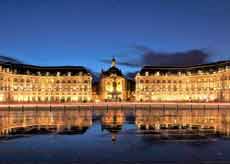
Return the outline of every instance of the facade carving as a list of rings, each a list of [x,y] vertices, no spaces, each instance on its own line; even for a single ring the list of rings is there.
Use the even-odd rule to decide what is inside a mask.
[[[127,81],[123,74],[122,73],[116,66],[116,61],[113,57],[112,61],[112,65],[108,70],[104,71],[102,70],[101,76],[100,79],[100,99],[106,101],[123,101],[127,100]]]

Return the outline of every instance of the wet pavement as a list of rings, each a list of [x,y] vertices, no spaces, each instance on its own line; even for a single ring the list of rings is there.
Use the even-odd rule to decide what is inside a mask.
[[[0,128],[1,132],[0,147],[0,163],[100,163],[162,163],[166,164],[171,163],[230,163],[230,110],[191,110],[183,110],[179,111],[175,110],[135,110],[131,109],[127,110],[114,109],[104,110],[85,110],[57,111],[5,111],[0,113]]]

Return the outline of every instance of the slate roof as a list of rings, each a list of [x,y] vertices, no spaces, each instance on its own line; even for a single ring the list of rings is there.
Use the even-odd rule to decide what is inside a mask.
[[[140,75],[145,75],[145,72],[147,72],[150,74],[148,75],[155,74],[157,72],[163,73],[168,73],[175,74],[179,72],[184,73],[188,72],[188,71],[192,73],[196,72],[200,70],[204,72],[209,72],[211,73],[219,70],[219,68],[225,68],[226,66],[230,66],[230,60],[226,60],[228,61],[222,61],[213,63],[198,65],[191,66],[185,67],[169,67],[165,66],[161,67],[157,66],[145,66],[139,71]]]
[[[111,67],[107,70],[106,71],[102,71],[102,74],[106,76],[110,76],[112,74],[116,74],[118,76],[123,76],[122,71],[116,67],[114,66]]]
[[[16,70],[17,72],[17,74],[27,74],[28,70],[30,74],[32,74],[37,75],[39,71],[41,75],[45,75],[48,71],[50,75],[56,75],[58,71],[59,73],[60,71],[60,75],[67,75],[69,71],[70,73],[71,71],[71,75],[76,75],[80,73],[80,72],[83,74],[90,74],[90,73],[85,67],[81,66],[41,66],[31,65],[23,64],[5,63],[1,63],[2,68],[8,68],[12,71]]]

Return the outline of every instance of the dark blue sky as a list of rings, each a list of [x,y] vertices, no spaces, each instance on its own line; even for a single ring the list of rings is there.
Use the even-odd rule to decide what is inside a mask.
[[[219,60],[230,59],[230,0],[194,0],[190,1],[180,0],[81,0],[0,0],[0,53],[8,56],[15,57],[29,64],[48,65],[82,65],[98,71],[109,66],[99,61],[103,59],[109,59],[114,56],[121,60],[125,58],[131,58],[134,53],[133,48],[134,45],[140,45],[148,47],[156,51],[162,52],[167,52],[184,51],[192,49],[206,49],[214,55],[210,60]]]

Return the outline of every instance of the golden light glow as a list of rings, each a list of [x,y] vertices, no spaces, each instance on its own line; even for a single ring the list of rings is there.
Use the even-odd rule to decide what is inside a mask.
[[[36,75],[28,73],[30,72],[28,70],[26,74],[18,74],[17,71],[10,71],[6,69],[1,68],[0,75],[0,101],[17,102],[83,102],[92,100],[92,78],[90,74],[80,74],[74,75],[69,72],[69,73],[65,75],[61,75],[58,72],[57,75],[52,75],[48,72],[43,76],[39,71]]]
[[[78,75],[68,71],[64,73],[58,71],[53,73],[41,71],[33,72],[26,70],[22,73],[16,68],[12,69],[0,65],[0,102],[69,102],[110,101],[124,101],[128,100],[137,101],[184,101],[211,102],[215,101],[224,102],[230,102],[230,70],[228,65],[226,66],[221,65],[220,68],[215,65],[215,70],[211,69],[204,69],[190,70],[183,71],[175,69],[171,72],[166,69],[163,70],[159,69],[152,73],[147,71],[137,73],[135,79],[135,91],[127,87],[128,81],[122,73],[116,66],[116,62],[114,58],[112,61],[112,66],[106,71],[102,73],[99,84],[99,91],[92,91],[92,76],[88,73],[79,72]]]
[[[144,75],[139,74],[135,77],[136,87],[135,93],[136,101],[200,101],[204,102],[215,101],[221,101],[230,102],[230,70],[224,70],[220,72],[216,73],[205,73],[201,70],[196,73],[189,72],[182,76],[181,72],[176,74],[162,74],[158,72],[154,74],[149,75],[149,73],[145,73]]]

